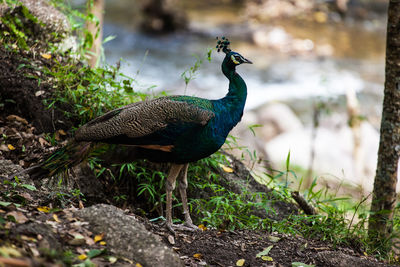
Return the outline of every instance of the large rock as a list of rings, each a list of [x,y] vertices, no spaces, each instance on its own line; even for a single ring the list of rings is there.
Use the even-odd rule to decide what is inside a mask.
[[[179,257],[172,249],[162,243],[159,237],[146,230],[144,226],[137,221],[134,217],[124,214],[124,212],[116,207],[104,204],[99,204],[77,211],[75,215],[89,222],[93,232],[106,234],[107,245],[107,249],[116,254],[138,262],[145,266],[184,266]]]
[[[64,14],[59,11],[52,5],[48,1],[44,0],[20,0],[21,3],[40,21],[47,25],[45,26],[52,29],[50,31],[55,31],[61,33],[70,31],[70,26],[68,20]],[[0,4],[0,14],[2,17],[5,13],[12,12],[19,6],[17,5],[13,8],[9,9],[7,4]]]
[[[263,126],[257,129],[258,133],[263,140],[267,141],[280,134],[287,132],[302,130],[303,128],[303,124],[297,116],[287,105],[280,103],[272,103],[259,109],[258,113],[258,123]]]

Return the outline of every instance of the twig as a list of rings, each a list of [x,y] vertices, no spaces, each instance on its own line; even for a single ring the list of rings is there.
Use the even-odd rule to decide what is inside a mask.
[[[291,193],[292,198],[293,198],[304,212],[305,214],[310,215],[315,215],[317,214],[314,208],[300,195],[298,191],[295,191]]]

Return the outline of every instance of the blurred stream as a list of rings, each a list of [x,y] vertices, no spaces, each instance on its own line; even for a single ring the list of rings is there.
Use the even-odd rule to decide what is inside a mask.
[[[113,35],[117,38],[104,45],[106,58],[109,64],[114,64],[122,57],[126,62],[122,68],[123,72],[136,78],[143,89],[154,86],[154,90],[166,91],[171,94],[184,94],[186,85],[180,75],[196,62],[195,55],[202,58],[210,48],[214,47],[216,36],[226,36],[232,39],[232,48],[253,61],[253,65],[240,66],[238,71],[246,81],[249,89],[246,109],[254,109],[266,103],[277,100],[294,104],[295,109],[300,101],[314,97],[324,98],[342,96],[349,87],[359,93],[359,98],[366,103],[362,111],[379,121],[384,75],[384,33],[371,30],[371,25],[356,25],[349,27],[317,23],[300,25],[289,21],[274,27],[270,25],[255,26],[237,17],[241,12],[240,7],[228,8],[223,6],[206,9],[199,8],[195,5],[186,10],[190,22],[188,31],[167,35],[146,35],[137,30],[130,12],[121,12],[121,7],[113,3],[106,11],[104,32],[105,36]],[[220,66],[223,56],[213,51],[211,64],[205,59],[195,78],[188,86],[187,94],[208,98],[219,98],[225,95],[227,88],[227,81],[220,71]],[[251,37],[254,31],[273,27],[272,33],[267,31],[270,42],[279,42],[288,36],[305,41],[303,46],[321,46],[332,50],[328,56],[309,55],[307,51],[300,51],[294,54],[255,44]],[[305,107],[297,107],[297,112],[302,112]],[[124,10],[129,10],[129,6],[123,6]],[[122,1],[127,5],[132,1]]]
[[[309,169],[312,146],[315,150],[314,172],[341,187],[342,183],[354,185],[357,193],[371,190],[375,171],[379,138],[379,128],[383,97],[385,40],[385,17],[379,20],[347,23],[319,23],[312,20],[307,21],[281,20],[265,25],[246,19],[242,6],[204,6],[201,1],[183,1],[189,20],[188,30],[168,35],[148,35],[137,30],[137,20],[133,19],[139,15],[132,1],[116,0],[107,6],[105,14],[104,36],[115,35],[116,39],[104,45],[107,63],[114,64],[123,58],[122,71],[136,79],[138,83],[136,90],[165,91],[170,94],[188,94],[211,99],[222,98],[227,92],[228,82],[221,72],[220,65],[224,55],[213,50],[211,63],[205,59],[206,52],[216,44],[215,36],[227,36],[231,42],[231,48],[251,60],[255,64],[239,66],[237,70],[247,83],[248,97],[244,117],[232,133],[239,138],[239,144],[256,151],[263,158],[268,158],[277,169],[282,168],[289,151],[291,156],[291,166],[304,170]],[[362,123],[360,156],[355,160],[353,132],[347,124],[346,95],[347,90],[356,92],[360,107],[360,114],[366,118]],[[324,102],[328,107],[321,116],[315,140],[311,140],[313,110],[316,104]],[[195,64],[198,57],[204,61],[187,88],[181,74]],[[256,138],[247,128],[254,124],[264,125],[256,130]],[[269,115],[272,121],[264,121]],[[285,128],[279,130],[280,125]]]

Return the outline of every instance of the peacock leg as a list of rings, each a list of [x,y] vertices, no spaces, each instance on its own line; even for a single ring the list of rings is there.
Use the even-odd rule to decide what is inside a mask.
[[[169,174],[167,178],[166,185],[166,226],[170,231],[174,233],[174,231],[172,228],[173,224],[172,223],[172,193],[175,188],[176,179],[178,176],[181,170],[184,165],[172,164],[171,165],[169,173]]]
[[[183,213],[185,217],[185,221],[184,225],[193,229],[197,229],[199,228],[195,225],[194,225],[190,216],[189,207],[188,209],[187,195],[186,190],[188,186],[187,177],[188,168],[189,164],[188,163],[183,166],[181,174],[179,178],[179,190],[182,202],[183,209]]]

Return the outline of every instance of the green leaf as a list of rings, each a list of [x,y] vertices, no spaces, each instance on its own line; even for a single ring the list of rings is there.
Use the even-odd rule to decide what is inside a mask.
[[[298,262],[292,262],[292,267],[315,267],[315,265],[309,265],[304,263]]]
[[[105,252],[105,250],[93,249],[91,250],[87,253],[88,258],[90,259],[96,257],[100,255],[104,252]]]
[[[1,201],[0,202],[0,206],[6,207],[12,204],[11,202]]]
[[[20,186],[27,189],[32,191],[36,191],[37,190],[35,186],[27,184],[21,184]]]
[[[102,43],[104,44],[110,41],[111,41],[117,37],[115,35],[111,35],[109,36],[108,36],[104,39]]]
[[[257,254],[256,257],[260,257],[268,255],[268,254],[273,247],[273,245],[270,245],[270,246],[266,248],[262,251]]]

